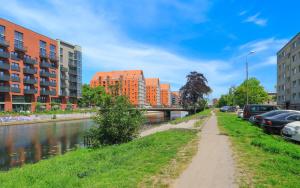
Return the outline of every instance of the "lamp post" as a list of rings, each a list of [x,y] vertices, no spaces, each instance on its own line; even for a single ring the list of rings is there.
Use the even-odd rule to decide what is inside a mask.
[[[255,53],[255,51],[250,51],[246,56],[246,102],[247,106],[249,102],[248,87],[248,56]]]

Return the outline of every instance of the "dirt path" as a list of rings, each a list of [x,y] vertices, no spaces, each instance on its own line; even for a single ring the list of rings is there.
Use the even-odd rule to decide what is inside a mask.
[[[218,133],[220,133],[217,126],[217,120],[215,115],[213,114],[203,127],[201,134],[198,151],[196,155],[189,166],[180,176],[174,183],[174,187],[179,188],[210,188],[214,187],[219,188],[226,188],[237,187],[234,177],[235,171],[234,163],[230,146],[229,142],[227,137]]]

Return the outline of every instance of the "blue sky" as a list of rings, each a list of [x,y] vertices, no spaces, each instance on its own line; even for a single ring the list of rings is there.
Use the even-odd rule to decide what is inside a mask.
[[[217,0],[213,1],[203,0],[92,0],[41,0],[37,1],[29,0],[25,1],[19,0],[0,0],[1,4],[0,11],[0,16],[31,29],[51,37],[65,40],[69,42],[81,45],[83,49],[83,82],[87,84],[95,72],[123,69],[143,69],[146,77],[159,77],[161,81],[171,83],[172,90],[178,90],[185,82],[185,76],[191,71],[195,70],[201,72],[206,76],[213,91],[210,97],[217,97],[227,92],[229,87],[241,83],[245,77],[245,55],[253,49],[257,53],[249,57],[250,75],[258,78],[268,91],[274,91],[276,83],[276,53],[286,42],[300,31],[298,22],[300,2],[296,1],[279,0],[271,2],[267,0]]]

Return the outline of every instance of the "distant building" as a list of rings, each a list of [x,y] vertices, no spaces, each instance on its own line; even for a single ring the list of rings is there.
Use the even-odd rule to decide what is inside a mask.
[[[170,107],[171,105],[171,97],[170,84],[166,84],[167,83],[163,84],[160,84],[160,93],[161,105],[166,107]]]
[[[300,109],[300,33],[299,33],[289,41],[277,54],[277,104],[289,109]]]
[[[102,86],[105,88],[106,92],[115,95],[123,95],[127,96],[131,103],[136,106],[143,107],[145,106],[146,99],[145,98],[145,82],[144,75],[142,70],[125,70],[123,71],[100,72],[99,72],[95,74],[91,81],[90,82],[91,87]]]
[[[214,106],[218,105],[218,101],[220,101],[216,98],[215,97],[212,101],[212,105]]]
[[[176,106],[180,105],[180,95],[178,91],[175,91],[171,92],[171,100],[172,106]]]
[[[146,87],[146,100],[147,104],[151,105],[152,107],[156,107],[161,106],[161,98],[160,93],[161,95],[160,89],[160,85],[159,78],[147,78],[145,79]]]

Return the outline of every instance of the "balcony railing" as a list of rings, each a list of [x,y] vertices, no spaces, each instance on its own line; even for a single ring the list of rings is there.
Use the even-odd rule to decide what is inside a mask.
[[[20,88],[15,87],[11,87],[11,92],[18,93],[20,93]]]
[[[77,79],[72,77],[69,77],[69,81],[72,82],[77,82]]]
[[[9,63],[1,62],[0,63],[0,69],[5,70],[10,70],[10,64]]]
[[[20,67],[19,66],[11,65],[11,70],[20,72]]]
[[[56,69],[57,67],[57,66],[54,62],[54,65],[52,62],[51,67],[52,69]]]
[[[16,82],[20,82],[20,78],[15,76],[13,76],[12,78],[11,76],[11,81]]]
[[[15,41],[14,49],[17,51],[24,52],[28,51],[27,50],[27,47],[25,47],[23,42],[19,41]]]
[[[47,54],[46,51],[42,50],[40,50],[40,51],[40,57],[42,58],[46,58],[47,60],[48,56]]]
[[[48,81],[40,81],[40,85],[43,86],[50,86],[50,82]]]
[[[67,86],[65,83],[61,82],[60,87],[62,88],[66,88]]]
[[[77,94],[73,93],[69,93],[71,94],[68,96],[73,97],[77,97]]]
[[[51,96],[55,96],[56,94],[56,90],[51,90],[50,93]]]
[[[27,74],[35,74],[38,72],[34,69],[30,68],[23,68],[23,72]]]
[[[10,79],[10,75],[6,74],[2,74],[1,76],[0,74],[0,80],[3,81],[9,81]]]
[[[33,65],[37,63],[38,62],[34,59],[30,57],[24,57],[24,63],[28,64],[32,64]]]
[[[56,82],[50,82],[50,86],[52,87],[56,87],[57,83],[56,85]]]
[[[50,73],[50,77],[52,78],[56,78],[56,73]]]
[[[8,48],[6,47],[9,47],[9,41],[5,40],[5,38],[4,37],[0,37],[0,46]]]
[[[0,86],[0,92],[10,92],[10,86]]]
[[[17,61],[21,60],[20,59],[18,55],[18,54],[11,53],[10,56],[11,59]]]
[[[54,54],[50,53],[49,58],[52,62],[53,61],[57,62],[58,60],[58,58],[54,52]]]
[[[50,90],[40,90],[40,95],[50,95]]]
[[[37,90],[35,89],[24,89],[24,94],[36,94],[37,92]]]
[[[67,92],[65,91],[61,91],[60,96],[67,96]]]
[[[69,69],[68,73],[69,71],[69,74],[76,75],[77,75],[77,71],[75,70]]]
[[[68,72],[68,68],[61,66],[60,65],[60,70],[63,72]]]
[[[30,78],[25,78],[23,82],[26,84],[32,84],[32,85],[37,83],[37,80]]]
[[[42,71],[40,71],[40,76],[46,77],[50,77],[50,72]]]
[[[69,88],[71,90],[77,90],[77,87],[75,86],[70,85]]]
[[[9,58],[10,57],[9,53],[4,51],[0,51],[0,57],[3,58]]]
[[[51,66],[51,64],[46,62],[41,62],[40,65],[40,67],[45,68],[50,68]]]

